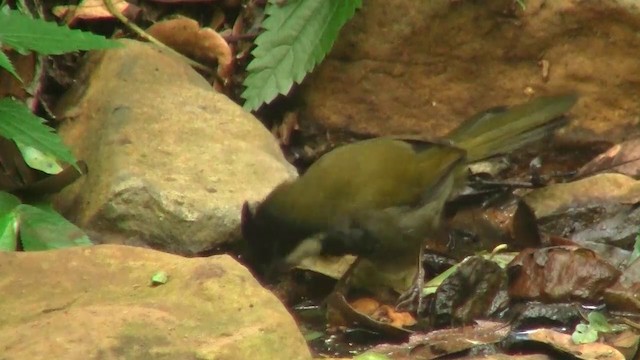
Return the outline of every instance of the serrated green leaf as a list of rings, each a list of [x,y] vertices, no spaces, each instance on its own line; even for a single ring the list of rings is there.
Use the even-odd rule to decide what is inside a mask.
[[[0,67],[3,68],[11,74],[17,79],[21,82],[23,82],[23,81],[17,73],[13,65],[8,57],[4,52],[0,50]]]
[[[245,100],[244,108],[248,110],[256,110],[264,103],[269,103],[279,94],[286,94],[294,83],[300,83],[306,75],[326,56],[336,39],[341,28],[362,4],[362,0],[306,0],[302,1],[290,1],[282,6],[269,3],[264,11],[267,17],[263,24],[264,31],[255,40],[256,47],[251,54],[255,57],[247,67],[248,75],[244,82],[245,90],[241,95]]]
[[[93,244],[81,229],[71,223],[52,209],[45,207],[39,207],[23,204],[18,206],[19,228],[20,240],[25,251],[37,251],[82,246],[89,246]]]
[[[5,13],[0,13],[0,43],[7,45],[19,51],[30,50],[34,51],[47,55],[52,55],[81,50],[104,49],[117,47],[123,45],[115,41],[107,39],[105,37],[59,25],[39,19],[32,19],[18,11],[14,10]]]
[[[44,153],[41,151],[33,147],[25,145],[19,142],[15,142],[20,151],[25,161],[29,167],[45,172],[45,173],[55,175],[62,171],[64,169],[57,162],[55,157],[49,154]]]
[[[17,219],[16,212],[12,211],[7,213],[0,217],[0,251],[16,251],[17,247],[17,228],[18,224]]]
[[[13,211],[17,206],[21,204],[21,201],[15,196],[9,193],[0,190],[0,216],[3,216]]]
[[[72,153],[62,142],[59,136],[53,132],[53,129],[44,124],[44,120],[32,114],[26,106],[14,100],[8,98],[0,99],[0,136],[7,138],[28,146],[31,146],[45,153],[50,154],[63,161],[73,165],[76,169],[80,170]]]

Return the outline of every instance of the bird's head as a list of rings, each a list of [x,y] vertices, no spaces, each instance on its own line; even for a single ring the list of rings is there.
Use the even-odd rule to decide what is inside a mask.
[[[245,202],[242,209],[241,218],[241,226],[242,234],[246,244],[246,255],[248,264],[259,274],[268,278],[291,268],[307,257],[321,254],[324,240],[323,235],[311,236],[303,229],[296,226],[290,222],[290,218],[273,211],[266,203],[253,203]]]

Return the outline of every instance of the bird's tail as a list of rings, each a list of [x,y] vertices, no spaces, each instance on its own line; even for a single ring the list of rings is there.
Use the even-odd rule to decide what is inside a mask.
[[[498,154],[507,153],[544,138],[558,128],[564,126],[568,121],[563,115],[577,102],[577,94],[559,96],[540,97],[526,103],[508,108],[492,108],[476,115],[466,121],[459,127],[452,131],[446,138],[455,145],[467,151],[467,161],[471,162],[487,158]]]

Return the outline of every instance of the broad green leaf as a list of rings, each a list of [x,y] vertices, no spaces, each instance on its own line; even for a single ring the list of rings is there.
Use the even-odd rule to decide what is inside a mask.
[[[3,216],[13,211],[17,206],[21,204],[21,201],[15,196],[11,194],[6,192],[0,191],[0,216]]]
[[[11,74],[17,79],[21,82],[23,81],[17,73],[13,65],[10,60],[5,53],[0,50],[0,68],[3,68]]]
[[[247,68],[248,75],[244,82],[245,90],[241,95],[245,100],[244,108],[248,110],[256,110],[264,103],[269,103],[279,94],[287,94],[294,83],[300,83],[306,75],[322,60],[332,47],[342,26],[354,15],[356,9],[362,5],[362,0],[306,0],[302,1],[289,1],[284,5],[278,5],[270,2],[264,11],[267,17],[263,23],[264,32],[255,39],[256,48],[252,52],[254,58]]]
[[[93,244],[81,229],[71,223],[52,209],[47,210],[46,207],[39,207],[23,204],[18,206],[18,210],[20,233],[20,238],[24,251],[35,251],[56,249],[79,246],[88,246]]]
[[[0,99],[0,136],[13,140],[24,145],[31,146],[47,154],[53,155],[58,159],[73,165],[76,169],[80,170],[76,164],[76,160],[70,151],[62,142],[59,136],[53,132],[53,129],[44,124],[44,120],[32,114],[26,106],[14,100],[8,98]]]
[[[25,161],[29,167],[45,172],[45,173],[55,175],[62,171],[64,169],[57,162],[55,157],[45,153],[33,147],[25,145],[17,141],[16,143]]]
[[[11,10],[6,13],[0,12],[0,43],[20,51],[32,50],[47,55],[52,55],[81,50],[101,49],[110,48],[121,46],[120,43],[92,33],[71,29],[65,26],[60,26],[53,22],[49,22],[39,19],[33,19],[16,10]]]
[[[0,251],[16,251],[17,247],[17,227],[18,225],[16,212],[11,212],[7,213],[0,217]]]

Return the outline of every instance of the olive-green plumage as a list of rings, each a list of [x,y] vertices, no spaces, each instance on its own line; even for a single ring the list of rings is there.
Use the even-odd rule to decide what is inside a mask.
[[[416,237],[437,225],[444,203],[452,192],[465,182],[467,163],[512,151],[543,138],[567,122],[561,115],[573,106],[577,98],[573,95],[542,97],[514,107],[487,110],[469,119],[446,136],[442,143],[429,144],[386,137],[367,140],[339,147],[320,158],[298,180],[282,184],[273,190],[254,212],[245,216],[244,233],[262,256],[285,257],[298,246],[303,238],[340,229],[346,223],[348,227],[368,222],[368,232],[385,233],[385,229],[400,230],[409,233],[417,233]],[[359,248],[364,246],[362,253],[370,257],[385,256],[393,249],[402,252],[403,244],[388,244],[367,248],[366,244],[339,244],[351,241],[349,236],[333,241],[324,236],[321,251],[333,253],[349,252],[361,255]],[[376,253],[376,249],[385,249],[385,254]],[[384,227],[385,222],[394,223],[389,227]],[[379,235],[386,238],[392,235]]]

